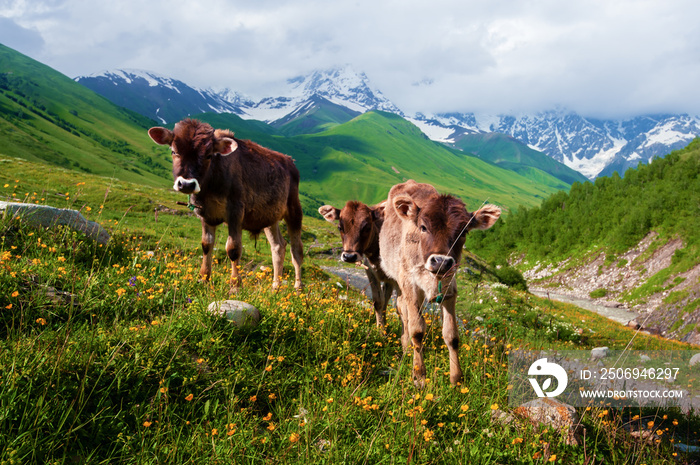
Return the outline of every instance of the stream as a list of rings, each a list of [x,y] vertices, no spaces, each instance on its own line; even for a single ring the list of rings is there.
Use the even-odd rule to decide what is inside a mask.
[[[630,320],[636,320],[640,315],[624,308],[609,307],[597,304],[592,301],[587,299],[583,299],[567,295],[549,291],[543,289],[531,288],[530,292],[537,296],[566,303],[570,303],[579,307],[593,312],[626,326]]]

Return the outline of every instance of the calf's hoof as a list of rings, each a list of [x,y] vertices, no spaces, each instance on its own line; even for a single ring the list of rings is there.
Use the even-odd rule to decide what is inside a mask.
[[[425,389],[426,385],[426,382],[425,377],[419,377],[414,374],[413,380],[414,382],[415,387],[421,390]]]

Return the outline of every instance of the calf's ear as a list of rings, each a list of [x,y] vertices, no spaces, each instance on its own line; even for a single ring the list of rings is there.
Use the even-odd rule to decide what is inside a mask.
[[[386,202],[382,202],[382,203],[376,206],[371,209],[372,217],[373,221],[383,221],[384,219],[385,212]]]
[[[215,147],[214,148],[216,152],[223,156],[228,155],[233,152],[238,148],[238,144],[234,139],[226,137],[216,139]]]
[[[154,142],[160,145],[171,145],[173,140],[173,132],[166,128],[160,127],[153,127],[148,130],[148,134]]]
[[[486,230],[493,226],[499,218],[501,214],[500,208],[494,205],[486,205],[472,214],[473,215],[468,227],[470,229],[475,229]]]
[[[333,222],[339,220],[340,214],[340,210],[330,205],[322,205],[318,210],[321,215],[329,222]]]
[[[393,199],[393,205],[397,213],[402,220],[415,220],[418,214],[419,209],[413,200],[409,195],[399,195]]]

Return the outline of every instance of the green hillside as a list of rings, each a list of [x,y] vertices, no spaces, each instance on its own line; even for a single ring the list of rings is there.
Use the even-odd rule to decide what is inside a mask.
[[[391,186],[410,178],[433,184],[440,190],[461,196],[472,209],[487,201],[513,209],[520,205],[533,206],[556,191],[569,189],[568,184],[539,170],[531,169],[524,176],[464,154],[427,139],[415,125],[392,113],[370,112],[353,118],[346,110],[324,100],[313,112],[297,119],[292,118],[277,129],[263,122],[243,120],[236,115],[204,114],[199,117],[217,127],[233,129],[239,136],[291,155],[296,161],[302,176],[301,191],[305,214],[316,214],[316,209],[323,203],[341,204],[351,198],[371,203],[383,200]],[[0,155],[42,162],[78,171],[166,188],[171,184],[169,151],[154,144],[147,135],[147,129],[157,123],[115,105],[56,71],[6,47],[0,46]],[[312,119],[318,128],[327,128],[317,133],[286,136],[285,132],[297,132]]]
[[[288,136],[292,136],[302,134],[311,134],[321,132],[336,125],[344,123],[349,121],[360,114],[347,108],[333,103],[321,97],[317,97],[305,107],[283,118],[272,123],[272,126],[279,129],[281,133]]]
[[[54,70],[0,44],[0,154],[43,162],[88,173],[116,177],[125,180],[153,185],[165,185],[164,179],[169,176],[170,162],[169,157],[160,151],[156,151],[146,134],[146,129],[154,124],[151,120],[117,106]]]
[[[553,159],[545,154],[532,149],[526,145],[505,134],[494,133],[474,134],[465,135],[455,142],[454,146],[467,153],[471,153],[484,160],[517,172],[530,178],[534,168],[549,174],[569,184],[576,182],[586,182],[587,178],[580,173]]]
[[[569,185],[543,172],[537,172],[534,180],[470,156],[427,139],[419,129],[399,116],[390,113],[371,111],[319,133],[286,137],[260,133],[255,126],[234,115],[204,114],[195,116],[217,127],[225,127],[234,130],[238,137],[251,138],[264,145],[293,156],[302,176],[302,191],[312,198],[339,204],[349,199],[356,199],[369,203],[378,202],[385,198],[391,186],[409,179],[433,184],[441,191],[457,195],[466,200],[470,208],[477,208],[484,200],[511,208],[537,205],[545,198],[561,189],[568,189]]]
[[[542,202],[540,206],[513,212],[505,217],[491,230],[471,235],[471,246],[488,255],[526,252],[529,259],[561,260],[597,247],[604,247],[614,254],[622,252],[634,246],[652,230],[666,237],[680,236],[686,245],[683,256],[700,258],[700,216],[697,209],[700,204],[700,139],[696,139],[685,149],[673,152],[664,158],[657,158],[652,163],[628,170],[623,178],[617,175],[599,178],[593,183],[574,183],[569,192],[558,192]]]

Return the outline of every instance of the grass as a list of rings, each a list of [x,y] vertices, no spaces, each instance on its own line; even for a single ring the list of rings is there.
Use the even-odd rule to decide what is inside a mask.
[[[633,338],[633,348],[688,348],[682,344],[631,332],[591,313],[491,282],[487,274],[460,274],[461,361],[466,381],[455,389],[449,382],[447,352],[435,317],[428,324],[425,355],[429,381],[425,390],[415,390],[411,378],[411,359],[400,350],[400,323],[392,308],[386,336],[376,329],[369,299],[319,270],[334,260],[323,252],[340,244],[331,224],[305,219],[304,292],[296,294],[289,274],[280,290],[272,293],[268,246],[246,239],[243,267],[243,287],[237,298],[259,307],[263,320],[253,329],[240,329],[205,310],[210,302],[227,298],[228,263],[222,246],[217,252],[211,284],[197,281],[200,256],[198,221],[175,210],[163,210],[156,223],[152,208],[172,204],[177,197],[167,191],[136,186],[25,163],[8,165],[0,177],[0,192],[3,197],[73,207],[108,228],[114,238],[104,248],[67,229],[35,230],[14,219],[0,223],[0,463],[592,463],[670,463],[675,461],[672,440],[697,445],[697,420],[672,411],[581,409],[579,413],[587,432],[583,446],[568,446],[557,431],[527,425],[505,426],[490,421],[491,410],[508,405],[507,353],[514,348],[589,348],[600,344],[621,349]],[[627,431],[632,424],[647,429],[650,421],[657,436],[649,442],[634,440]],[[594,330],[581,338],[579,327]]]

